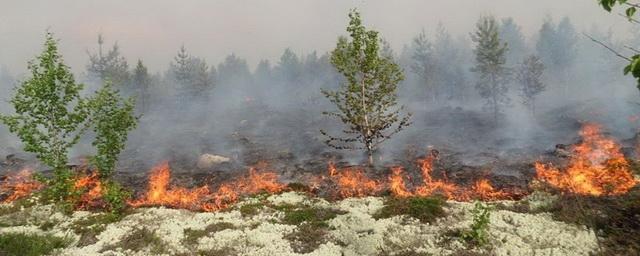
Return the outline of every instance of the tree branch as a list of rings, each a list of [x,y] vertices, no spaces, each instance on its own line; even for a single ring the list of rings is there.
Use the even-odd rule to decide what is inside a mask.
[[[591,40],[596,43],[602,46],[613,53],[617,56],[628,61],[632,61],[630,58],[623,55],[618,52],[604,43],[590,36],[585,33],[583,33],[583,35]]]

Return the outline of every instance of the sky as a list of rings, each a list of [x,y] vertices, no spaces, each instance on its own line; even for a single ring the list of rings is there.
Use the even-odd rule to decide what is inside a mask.
[[[545,18],[551,18],[557,21],[564,16],[569,16],[579,30],[588,30],[596,23],[604,30],[612,28],[617,37],[629,36],[630,24],[615,13],[607,13],[598,6],[596,0],[463,0],[452,1],[432,0],[377,0],[373,1],[341,0],[187,0],[180,1],[160,0],[82,0],[0,0],[0,65],[14,74],[25,74],[27,62],[41,51],[45,32],[48,28],[60,41],[60,48],[67,63],[75,72],[82,72],[88,60],[88,51],[95,51],[97,47],[97,34],[102,33],[108,46],[117,41],[123,54],[132,66],[137,59],[142,59],[149,67],[152,72],[163,72],[183,44],[192,55],[202,57],[209,63],[220,63],[230,52],[246,59],[253,68],[260,59],[268,59],[275,63],[287,46],[299,54],[306,54],[316,50],[322,53],[333,49],[337,36],[344,35],[348,12],[352,8],[360,9],[366,26],[378,30],[397,51],[423,28],[428,33],[433,33],[439,21],[453,34],[467,37],[474,27],[476,20],[482,15],[494,15],[499,18],[513,17],[527,37],[534,37]]]

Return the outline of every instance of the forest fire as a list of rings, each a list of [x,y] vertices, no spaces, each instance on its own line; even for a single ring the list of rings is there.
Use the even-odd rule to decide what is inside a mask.
[[[418,185],[413,182],[405,183],[406,177],[403,167],[395,166],[390,168],[391,174],[384,180],[372,179],[366,175],[364,169],[357,167],[338,168],[332,163],[328,163],[328,176],[320,176],[312,178],[317,183],[330,184],[324,189],[335,198],[361,197],[378,195],[385,190],[397,197],[426,196],[438,195],[456,201],[513,199],[519,197],[516,193],[495,189],[488,179],[482,178],[467,186],[448,181],[444,172],[439,179],[434,177],[434,164],[438,157],[438,153],[433,151],[417,162],[422,177]],[[615,195],[625,193],[637,183],[629,169],[629,164],[621,152],[620,146],[611,139],[602,135],[599,126],[592,124],[586,124],[580,133],[584,140],[572,148],[574,153],[565,171],[551,165],[536,163],[537,178],[559,189],[579,194],[592,195]],[[276,172],[264,171],[267,166],[263,164],[250,168],[246,174],[218,185],[213,190],[211,185],[189,188],[171,185],[171,173],[169,163],[164,161],[151,170],[146,191],[139,197],[128,202],[131,207],[163,206],[201,211],[215,211],[227,208],[243,196],[262,192],[277,193],[286,189],[286,185],[280,182]],[[85,176],[79,176],[74,183],[74,188],[81,193],[77,209],[95,209],[103,204],[102,195],[104,188],[96,172]],[[23,170],[13,175],[8,176],[0,187],[0,193],[7,195],[2,202],[10,202],[26,196],[36,190],[42,188],[42,184],[32,179],[31,174],[28,170]]]
[[[207,185],[192,189],[175,186],[170,186],[170,168],[168,162],[165,162],[153,168],[149,177],[148,189],[145,193],[142,198],[129,202],[130,205],[136,207],[158,205],[195,210],[214,211],[226,208],[230,204],[238,200],[241,195],[252,194],[263,192],[277,193],[285,187],[277,181],[277,174],[270,172],[258,173],[255,168],[250,168],[249,173],[246,177],[241,177],[231,182],[220,185],[217,190],[211,191]]]
[[[563,170],[550,164],[545,164],[538,162],[535,165],[538,179],[562,190],[578,194],[599,196],[602,195],[616,195],[625,193],[639,182],[634,178],[630,170],[630,165],[622,153],[619,145],[612,139],[602,135],[600,126],[593,124],[585,124],[580,133],[583,141],[572,148],[573,154],[567,167]]]
[[[18,199],[31,195],[31,193],[40,189],[43,187],[43,184],[39,182],[34,179],[31,171],[27,169],[22,169],[22,170],[12,174],[8,175],[5,179],[0,185],[0,196],[4,195],[6,196],[4,199],[0,198],[0,203],[7,203],[12,202]]]

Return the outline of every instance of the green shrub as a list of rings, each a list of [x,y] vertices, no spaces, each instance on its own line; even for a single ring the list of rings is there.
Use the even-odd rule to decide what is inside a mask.
[[[52,252],[54,249],[63,248],[67,246],[71,243],[71,239],[57,237],[52,235],[40,235],[20,233],[5,233],[0,235],[0,255],[13,256],[33,256],[46,255]]]
[[[490,221],[490,215],[492,208],[478,201],[474,205],[472,212],[473,216],[473,222],[469,230],[462,233],[462,237],[463,239],[476,245],[483,246],[487,244],[489,240],[488,233],[488,229]]]
[[[437,197],[417,197],[397,198],[388,198],[385,203],[384,207],[379,210],[373,217],[377,219],[382,218],[387,218],[398,215],[408,215],[417,219],[423,222],[429,223],[440,217],[444,216],[445,214],[443,207],[445,203],[444,199]]]

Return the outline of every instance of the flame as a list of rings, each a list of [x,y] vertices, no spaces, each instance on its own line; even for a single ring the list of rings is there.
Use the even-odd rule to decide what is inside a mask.
[[[211,191],[207,185],[191,189],[169,185],[171,176],[168,162],[164,162],[153,168],[149,177],[148,189],[144,194],[142,198],[128,202],[130,205],[135,207],[157,205],[195,210],[214,211],[226,208],[232,203],[236,202],[242,195],[253,194],[265,191],[271,193],[275,193],[283,190],[285,186],[278,182],[277,175],[272,172],[266,172],[260,173],[254,168],[250,168],[247,176],[239,178],[228,183],[222,184],[214,191]]]
[[[601,129],[599,125],[593,124],[585,124],[580,133],[583,141],[573,147],[574,154],[572,156],[568,165],[564,171],[550,164],[545,164],[538,162],[535,165],[538,179],[562,190],[578,194],[599,196],[602,195],[616,195],[625,193],[639,182],[634,178],[630,170],[630,166],[622,153],[618,144],[612,139],[601,134]]]
[[[25,197],[30,195],[33,191],[37,191],[43,187],[43,184],[33,179],[32,171],[28,169],[23,169],[15,173],[8,175],[2,184],[0,184],[0,195],[9,195],[0,202],[1,203],[9,203],[14,201]]]
[[[104,202],[102,200],[103,187],[97,172],[93,172],[91,175],[85,176],[79,176],[74,183],[74,189],[77,191],[83,191],[78,202],[76,208],[85,210],[93,208],[100,208],[104,206]]]
[[[329,171],[329,178],[337,187],[337,197],[343,198],[356,197],[361,197],[373,195],[379,192],[381,187],[378,182],[366,176],[361,168],[350,167],[344,168],[338,171],[333,163],[329,163],[328,167]]]
[[[412,195],[412,193],[406,188],[402,174],[403,172],[402,167],[392,167],[392,174],[389,178],[389,187],[392,194],[398,197],[408,197]]]

